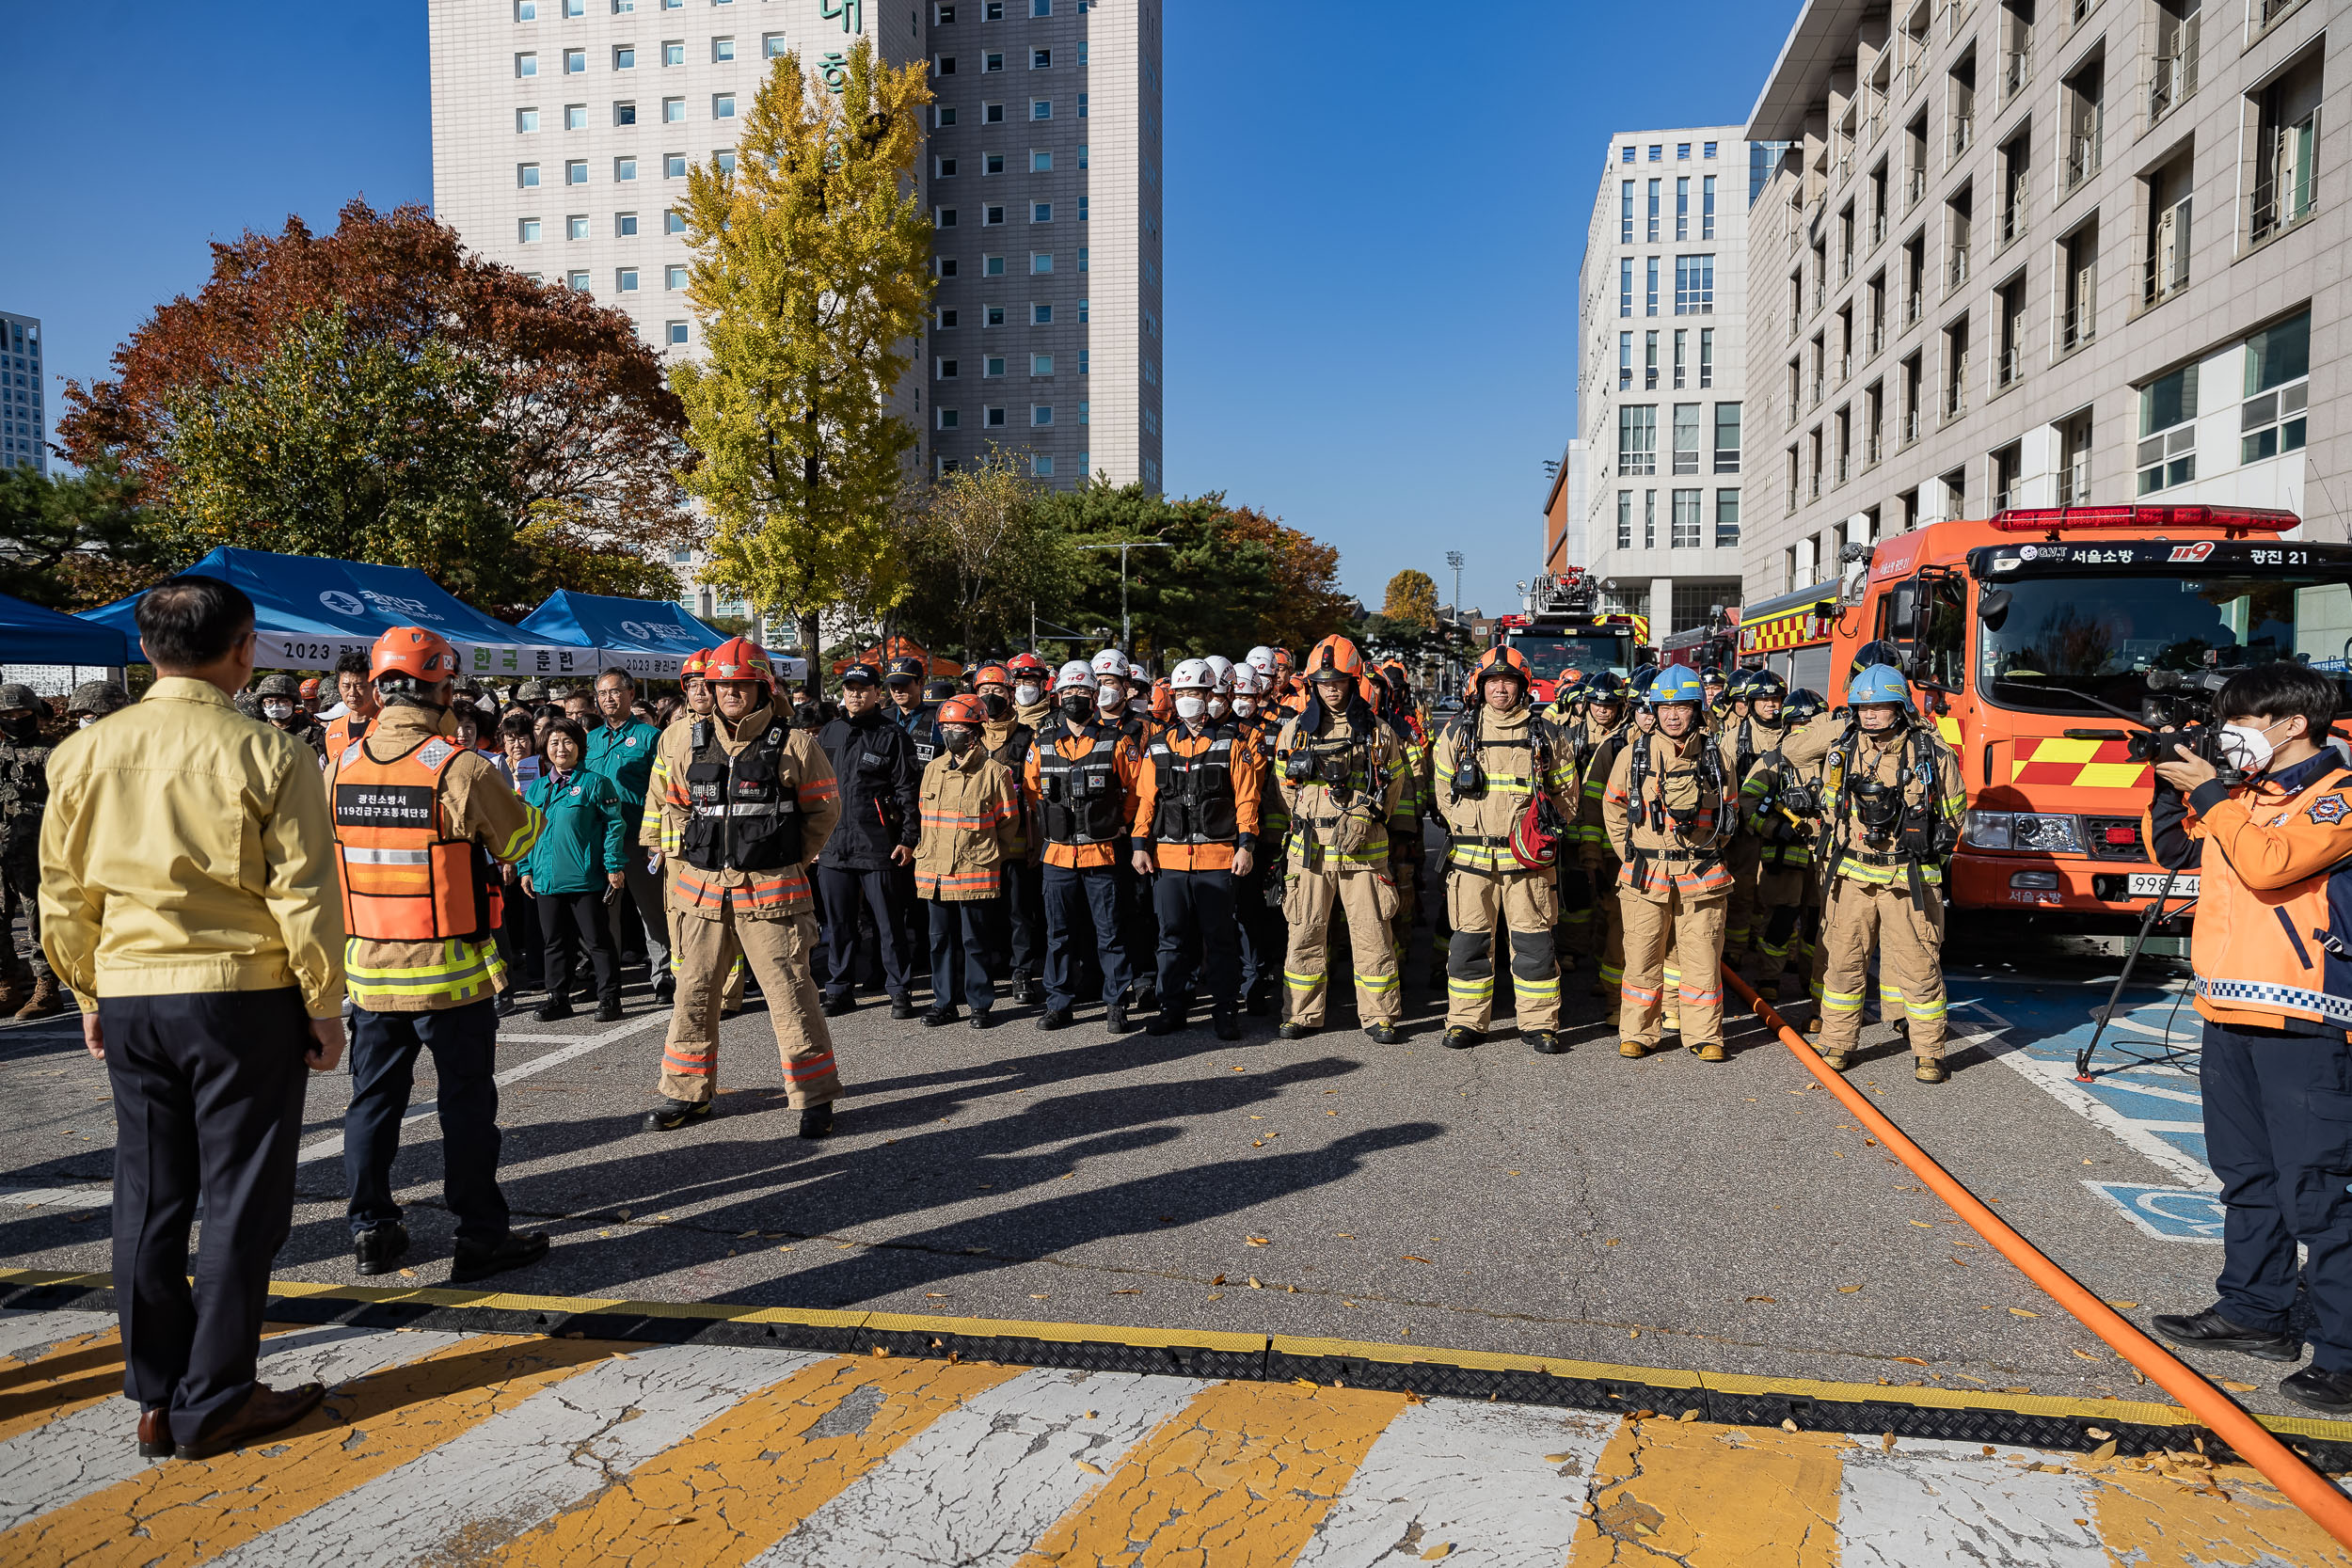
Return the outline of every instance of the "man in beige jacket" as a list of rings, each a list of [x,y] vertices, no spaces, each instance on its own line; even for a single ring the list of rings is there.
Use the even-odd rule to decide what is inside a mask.
[[[255,610],[242,591],[214,578],[182,576],[147,592],[135,610],[142,642],[158,678],[142,702],[65,739],[50,759],[52,797],[40,837],[42,946],[82,1009],[86,1046],[108,1069],[118,1130],[113,1205],[114,1275],[128,1392],[141,1406],[137,1437],[143,1455],[202,1458],[242,1446],[303,1418],[324,1397],[318,1383],[281,1392],[255,1381],[270,1263],[289,1233],[308,1070],[332,1069],[342,1052],[343,930],[331,827],[314,752],[297,738],[241,716],[230,700],[252,676]],[[188,1234],[200,1190],[205,1199],[204,1243],[190,1291]]]

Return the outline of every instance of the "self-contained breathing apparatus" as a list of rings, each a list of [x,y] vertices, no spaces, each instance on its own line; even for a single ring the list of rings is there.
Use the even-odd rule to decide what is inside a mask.
[[[1557,863],[1557,844],[1568,834],[1568,826],[1545,784],[1553,773],[1554,735],[1549,722],[1533,710],[1528,715],[1528,733],[1523,738],[1487,739],[1483,734],[1484,703],[1457,721],[1453,730],[1455,758],[1449,800],[1454,803],[1483,796],[1491,785],[1491,777],[1479,759],[1485,749],[1526,749],[1530,752],[1529,805],[1508,835],[1484,837],[1449,833],[1449,843],[1503,844],[1524,870],[1541,869]]]
[[[1849,856],[1871,866],[1902,866],[1915,902],[1929,896],[1921,866],[1947,863],[1958,842],[1958,826],[1947,818],[1940,807],[1935,742],[1929,730],[1906,719],[1896,783],[1855,777],[1863,732],[1857,720],[1850,717],[1846,729],[1833,746],[1825,765],[1823,796],[1834,804],[1834,841],[1821,864],[1824,893]],[[1849,822],[1860,823],[1863,847],[1855,848],[1849,837]],[[1918,785],[1916,800],[1911,799],[1915,783]]]
[[[1717,748],[1707,740],[1703,726],[1694,721],[1693,729],[1682,738],[1634,734],[1628,784],[1628,828],[1647,827],[1679,841],[1703,829],[1708,834],[1705,842],[1664,852],[1662,858],[1689,862],[1693,876],[1721,861],[1723,847],[1730,839],[1725,783]],[[1653,738],[1679,748],[1694,736],[1700,741],[1692,766],[1669,769],[1658,774],[1654,813],[1651,798]],[[1631,868],[1633,887],[1644,889],[1651,852],[1638,847],[1629,830],[1625,844],[1616,847],[1620,859]],[[1668,784],[1687,778],[1694,784],[1687,805],[1674,805],[1666,800]]]

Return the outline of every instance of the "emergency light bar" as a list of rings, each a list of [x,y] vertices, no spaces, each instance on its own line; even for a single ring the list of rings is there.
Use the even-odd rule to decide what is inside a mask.
[[[2284,510],[2186,504],[2006,509],[1990,519],[1992,528],[2010,532],[2055,532],[2065,530],[2153,530],[2169,528],[2214,529],[2280,533],[2299,526],[2299,516]]]

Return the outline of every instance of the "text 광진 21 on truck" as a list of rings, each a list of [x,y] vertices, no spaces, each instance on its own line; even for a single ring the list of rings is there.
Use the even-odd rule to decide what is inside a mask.
[[[1582,568],[1571,567],[1560,573],[1539,575],[1527,587],[1522,598],[1523,613],[1495,617],[1491,642],[1517,650],[1530,666],[1534,699],[1540,705],[1552,701],[1560,677],[1574,668],[1589,676],[1606,671],[1628,675],[1649,644],[1649,621],[1647,616],[1598,610],[1598,591]]]
[[[2186,717],[2195,692],[2241,667],[2292,658],[2344,680],[2352,649],[2352,546],[2286,538],[2301,525],[2293,513],[2207,505],[2116,506],[2007,511],[1991,519],[1938,522],[1874,545],[1836,586],[1827,697],[1839,705],[1855,652],[1876,639],[1900,647],[1916,705],[1958,750],[1970,800],[1947,886],[1954,907],[2033,914],[2044,927],[2113,932],[2132,927],[2166,880],[2142,841],[2141,815],[2153,789],[2152,764],[2133,754],[2132,736]],[[2171,884],[2168,909],[2197,896],[2196,878],[2184,874]],[[2352,688],[2339,710],[2352,714]]]

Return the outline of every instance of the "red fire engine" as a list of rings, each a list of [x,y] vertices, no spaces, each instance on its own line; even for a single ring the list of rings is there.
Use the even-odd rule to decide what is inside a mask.
[[[1534,676],[1534,695],[1540,704],[1552,701],[1560,677],[1572,668],[1589,675],[1606,670],[1622,675],[1630,673],[1649,644],[1648,616],[1597,611],[1597,592],[1583,568],[1570,567],[1557,575],[1542,574],[1530,584],[1523,600],[1524,613],[1494,618],[1492,644],[1515,648],[1526,659]]]

